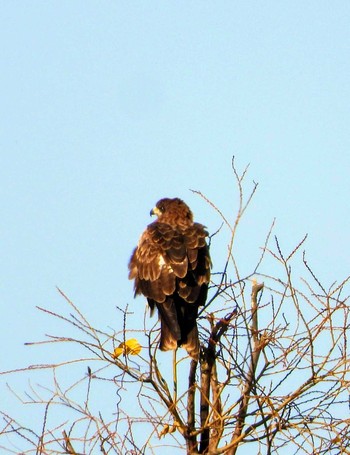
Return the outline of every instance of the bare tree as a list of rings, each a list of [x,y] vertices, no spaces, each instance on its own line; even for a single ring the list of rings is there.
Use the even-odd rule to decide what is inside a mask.
[[[68,343],[80,348],[78,358],[58,363],[32,366],[4,374],[49,370],[52,374],[51,385],[31,387],[21,399],[24,407],[37,406],[44,412],[40,429],[29,428],[3,411],[0,446],[6,452],[29,454],[157,454],[166,449],[171,453],[235,455],[247,445],[252,454],[350,454],[349,369],[347,336],[349,323],[348,294],[349,277],[326,288],[320,281],[307,261],[303,248],[306,237],[290,252],[283,251],[279,241],[273,234],[273,226],[265,239],[260,258],[249,275],[242,276],[233,251],[237,229],[257,187],[256,183],[246,198],[244,187],[247,168],[240,174],[232,161],[232,167],[239,194],[238,210],[232,222],[208,199],[196,191],[211,207],[223,224],[211,238],[212,250],[222,232],[229,232],[227,255],[222,269],[213,273],[209,301],[200,311],[199,322],[202,349],[200,362],[188,359],[182,349],[172,354],[158,352],[159,327],[157,323],[145,317],[141,328],[129,308],[117,309],[121,323],[117,330],[101,330],[94,327],[61,290],[69,311],[65,316],[40,307],[49,317],[58,318],[70,328],[71,337],[49,336],[41,343],[57,344]],[[295,277],[294,268],[305,271],[303,278]]]

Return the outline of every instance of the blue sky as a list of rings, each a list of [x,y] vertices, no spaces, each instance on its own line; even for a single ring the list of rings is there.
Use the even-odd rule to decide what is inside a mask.
[[[250,162],[248,182],[259,181],[259,190],[240,228],[236,246],[243,270],[247,272],[254,266],[272,220],[276,217],[275,233],[284,247],[291,248],[308,232],[309,236],[305,247],[311,264],[326,286],[348,275],[350,135],[350,3],[343,1],[283,1],[162,2],[78,1],[1,2],[0,27],[0,84],[1,236],[0,291],[3,310],[0,335],[2,345],[1,370],[47,361],[48,350],[24,347],[23,342],[42,339],[46,332],[60,332],[57,324],[35,310],[36,305],[58,310],[64,305],[55,287],[59,286],[97,326],[118,325],[115,307],[128,303],[135,310],[144,302],[132,299],[132,285],[127,279],[127,264],[131,251],[149,220],[149,211],[161,196],[180,196],[191,206],[197,220],[207,225],[211,233],[219,227],[219,220],[206,204],[188,189],[199,189],[233,219],[238,197],[231,168],[232,154],[241,170]],[[213,251],[214,268],[220,269],[221,251]],[[20,379],[7,377],[1,380],[15,383]]]

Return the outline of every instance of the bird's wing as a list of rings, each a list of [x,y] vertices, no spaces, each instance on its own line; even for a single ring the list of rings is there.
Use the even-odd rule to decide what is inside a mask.
[[[129,279],[135,279],[135,294],[143,293],[146,297],[153,299],[158,302],[164,302],[166,296],[174,293],[176,286],[176,278],[182,278],[187,274],[188,266],[188,260],[186,252],[186,246],[182,234],[178,231],[167,224],[155,222],[148,226],[142,235],[139,242],[132,255],[129,264]]]

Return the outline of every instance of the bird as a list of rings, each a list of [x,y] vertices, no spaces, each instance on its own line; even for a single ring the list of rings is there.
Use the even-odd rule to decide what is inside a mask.
[[[205,305],[210,279],[211,261],[207,239],[209,235],[204,225],[193,221],[193,215],[187,204],[179,198],[161,198],[149,214],[156,215],[157,219],[146,227],[139,240],[137,247],[133,250],[129,263],[129,279],[134,280],[134,297],[141,295],[146,296],[152,314],[157,307],[161,328],[159,348],[163,351],[174,350],[182,346],[192,358],[198,361],[200,350],[197,321],[199,307]]]

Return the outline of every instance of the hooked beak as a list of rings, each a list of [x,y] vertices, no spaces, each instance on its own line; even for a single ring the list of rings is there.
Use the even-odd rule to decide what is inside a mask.
[[[162,212],[156,207],[154,207],[150,212],[150,216],[151,216],[155,215],[159,217],[160,216]]]

